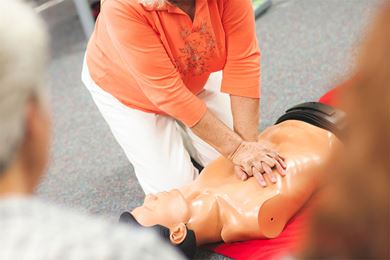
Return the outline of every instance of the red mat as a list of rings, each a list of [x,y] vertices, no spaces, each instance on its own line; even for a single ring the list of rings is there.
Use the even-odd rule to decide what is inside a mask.
[[[225,256],[239,260],[242,259],[250,259],[248,260],[261,259],[267,260],[274,259],[280,259],[284,256],[290,255],[299,250],[300,246],[303,241],[306,232],[305,228],[307,225],[312,206],[313,205],[306,205],[289,221],[284,230],[276,239],[263,239],[238,242],[227,244],[223,244],[210,248],[212,251]],[[331,90],[320,98],[319,102],[333,106],[335,106],[336,98],[339,94],[341,87],[338,87]]]
[[[340,95],[341,94],[339,94],[342,88],[341,86],[332,89],[322,96],[319,100],[319,102],[335,107],[337,107],[337,99],[336,97]]]

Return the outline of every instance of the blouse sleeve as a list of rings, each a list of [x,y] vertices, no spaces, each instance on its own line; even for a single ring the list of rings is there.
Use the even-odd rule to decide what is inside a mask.
[[[221,90],[226,93],[238,96],[256,98],[260,98],[260,52],[256,37],[255,22],[253,8],[250,0],[225,0],[223,9],[222,20],[225,32],[227,51],[227,60],[223,72],[223,77]]]

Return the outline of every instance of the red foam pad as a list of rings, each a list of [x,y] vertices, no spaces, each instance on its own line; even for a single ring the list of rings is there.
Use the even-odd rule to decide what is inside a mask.
[[[330,90],[322,96],[319,100],[319,102],[332,106],[337,108],[338,106],[339,97],[343,96],[342,95],[342,92],[346,89],[353,87],[358,80],[358,75],[356,74],[357,75],[353,75],[348,79],[337,86]]]
[[[322,96],[319,100],[319,102],[330,106],[336,106],[337,97],[338,97],[341,90],[341,87],[337,87],[332,89]]]

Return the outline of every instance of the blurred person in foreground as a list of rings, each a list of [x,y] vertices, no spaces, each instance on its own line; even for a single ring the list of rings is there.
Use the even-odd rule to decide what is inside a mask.
[[[181,259],[178,255],[152,234],[122,226],[107,223],[103,221],[45,204],[33,196],[33,192],[44,172],[48,157],[50,122],[43,83],[48,37],[43,24],[31,8],[17,0],[0,0],[0,259],[138,259]]]
[[[319,207],[313,217],[312,229],[303,255],[304,259],[324,258],[355,259],[390,259],[389,247],[390,243],[389,238],[390,229],[389,225],[390,213],[389,195],[390,175],[390,3],[387,2],[376,19],[362,49],[358,62],[357,74],[352,85],[349,86],[341,91],[340,103],[349,114],[350,131],[346,141],[346,151],[335,155],[332,166],[339,164],[338,170],[331,173]]]

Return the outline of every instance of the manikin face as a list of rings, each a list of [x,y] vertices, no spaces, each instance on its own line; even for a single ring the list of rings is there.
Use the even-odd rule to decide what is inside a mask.
[[[146,226],[152,226],[158,224],[169,228],[173,228],[179,224],[183,224],[187,223],[190,217],[190,211],[187,203],[182,194],[177,190],[172,190],[168,192],[162,192],[155,194],[151,194],[146,196],[143,205],[134,209],[132,212],[132,214],[141,225]]]

